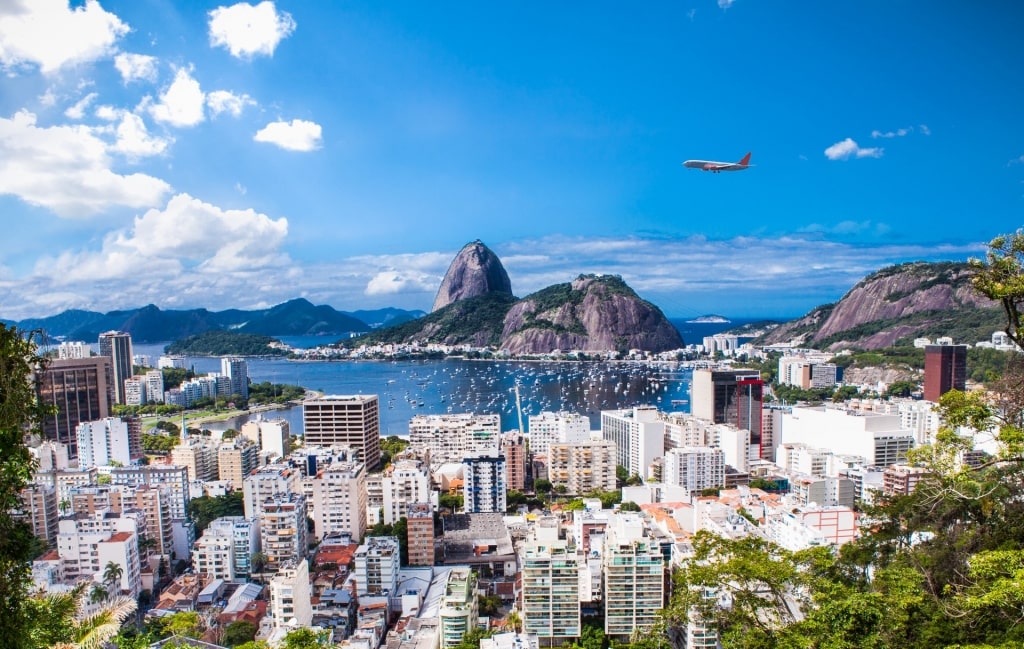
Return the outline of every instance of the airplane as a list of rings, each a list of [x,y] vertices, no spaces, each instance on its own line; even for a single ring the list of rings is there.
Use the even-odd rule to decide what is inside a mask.
[[[714,173],[718,173],[722,171],[737,171],[744,170],[750,167],[749,161],[751,156],[749,151],[738,163],[732,163],[702,160],[688,160],[682,163],[684,167],[698,169],[704,171],[710,171]]]

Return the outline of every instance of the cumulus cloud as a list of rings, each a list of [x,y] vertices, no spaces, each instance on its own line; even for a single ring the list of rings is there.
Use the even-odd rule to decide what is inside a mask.
[[[288,263],[289,259],[279,249],[287,233],[288,224],[285,218],[274,219],[253,210],[226,210],[183,193],[172,196],[164,209],[151,209],[135,219],[130,230],[113,232],[106,236],[100,250],[71,251],[40,260],[34,274],[57,286],[131,279],[140,282],[180,282],[189,274],[241,273],[245,276],[270,267]],[[139,272],[143,267],[151,280],[145,280]]]
[[[99,94],[94,92],[86,95],[72,106],[65,110],[65,116],[74,120],[80,120],[84,117],[85,110],[89,105]]]
[[[121,75],[124,83],[126,84],[134,81],[143,80],[151,82],[155,82],[157,77],[157,61],[156,57],[146,55],[130,53],[119,53],[114,60],[115,67]]]
[[[222,113],[226,112],[235,117],[239,117],[245,106],[251,106],[257,104],[249,95],[245,94],[237,95],[229,91],[217,90],[209,93],[206,98],[206,102],[211,111],[211,115],[215,117]]]
[[[154,104],[149,96],[143,101],[143,105],[157,121],[180,127],[189,127],[194,126],[204,120],[204,110],[205,96],[198,82],[193,78],[188,70],[182,68],[177,71],[174,80],[159,96],[159,101]]]
[[[38,65],[43,74],[50,75],[63,68],[100,59],[113,53],[117,39],[131,29],[115,15],[104,10],[97,0],[87,0],[82,7],[70,8],[68,0],[31,0],[20,2],[14,0],[0,3],[0,64],[9,69],[26,64]]]
[[[173,140],[150,135],[141,117],[132,113],[124,112],[121,121],[116,130],[116,139],[113,149],[132,160],[160,154],[164,152]]]
[[[297,151],[310,151],[320,148],[322,131],[321,126],[315,122],[298,119],[294,119],[290,122],[279,121],[270,123],[256,133],[253,139],[258,142],[271,143],[288,150]]]
[[[249,59],[256,55],[272,56],[278,44],[295,30],[296,24],[288,12],[278,12],[273,2],[266,0],[254,6],[244,2],[237,3],[229,7],[221,6],[209,12],[209,38],[212,47],[225,47],[233,57]]]
[[[872,158],[879,158],[883,156],[884,148],[873,147],[869,148],[861,147],[851,138],[847,138],[830,146],[824,152],[825,156],[831,160],[845,160],[852,157],[861,158],[869,157]]]
[[[22,110],[9,119],[0,118],[0,193],[14,195],[28,203],[47,208],[62,216],[87,216],[115,206],[148,207],[159,203],[171,188],[163,180],[141,173],[122,175],[113,171],[107,143],[92,129],[83,125],[40,127],[35,114]]]

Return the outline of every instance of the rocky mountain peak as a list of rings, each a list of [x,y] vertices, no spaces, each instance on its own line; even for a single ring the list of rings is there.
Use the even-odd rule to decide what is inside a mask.
[[[496,254],[480,241],[476,240],[464,246],[456,256],[449,267],[439,289],[432,308],[435,312],[457,301],[492,293],[512,295],[511,284],[507,273]]]

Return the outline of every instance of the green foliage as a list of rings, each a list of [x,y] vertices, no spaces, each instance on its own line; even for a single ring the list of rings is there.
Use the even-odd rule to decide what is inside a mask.
[[[201,534],[212,521],[223,516],[239,516],[244,514],[244,494],[240,491],[234,491],[225,495],[216,497],[204,496],[190,499],[188,507],[188,517],[195,523],[197,536]]]
[[[194,370],[183,368],[169,367],[161,370],[163,376],[164,388],[166,390],[179,387],[185,381],[196,377]]]
[[[621,491],[619,490],[607,491],[609,492],[597,491],[593,491],[585,494],[585,498],[591,498],[600,500],[604,509],[608,509],[621,502]]]
[[[479,346],[496,346],[499,342],[505,316],[515,301],[514,297],[501,293],[489,293],[484,295],[457,301],[422,318],[371,332],[364,335],[339,341],[339,345],[348,348],[354,348],[359,346],[414,341],[447,341],[453,344],[469,342]]]
[[[199,613],[192,611],[187,612],[179,612],[162,619],[163,632],[167,635],[171,635],[184,636],[197,639],[201,637],[202,633],[202,625]]]
[[[227,355],[250,356],[279,356],[288,355],[287,351],[277,347],[272,347],[270,343],[281,343],[276,339],[269,336],[215,330],[190,336],[172,343],[166,347],[166,353],[173,354],[200,356],[223,356]]]
[[[282,649],[321,649],[326,645],[329,631],[316,631],[306,628],[301,628],[289,632],[285,637],[281,645]]]
[[[544,478],[534,479],[534,488],[535,492],[539,494],[542,493],[546,494],[551,492],[553,486],[550,480]]]
[[[248,401],[251,403],[259,403],[263,404],[274,403],[285,403],[303,398],[305,394],[305,390],[302,386],[286,384],[274,383],[267,381],[250,384]]]
[[[473,628],[466,632],[459,643],[453,649],[479,649],[481,640],[485,638],[490,638],[495,634],[495,630],[490,629]]]
[[[900,397],[908,397],[914,392],[919,390],[919,383],[912,381],[896,381],[888,386],[883,395],[885,398]]]
[[[142,433],[142,446],[145,451],[165,454],[171,452],[181,441],[179,437],[160,434]]]
[[[409,440],[398,437],[399,436],[391,435],[381,440],[381,465],[386,466],[392,461],[390,460],[406,449],[409,444]]]
[[[478,595],[478,608],[480,616],[488,616],[488,617],[497,615],[502,604],[502,598],[498,595]]]
[[[440,494],[439,499],[439,508],[450,510],[453,512],[460,510],[463,506],[464,497],[460,494],[453,495],[451,494]]]
[[[12,512],[20,507],[20,491],[30,480],[34,465],[32,458],[23,441],[26,432],[40,433],[40,423],[46,411],[36,399],[33,369],[44,366],[45,361],[37,355],[35,345],[19,331],[0,323],[0,611],[0,636],[13,646],[27,646],[27,622],[24,602],[30,579],[29,565],[35,546],[31,530],[27,523],[13,517]]]
[[[632,501],[626,501],[621,503],[619,507],[620,511],[629,512],[638,512],[642,511],[640,506],[636,503]]]
[[[1024,301],[1024,232],[1018,229],[1017,233],[995,237],[989,244],[985,260],[973,259],[969,260],[972,284],[978,292],[1000,303],[1006,318],[1004,330],[1018,346],[1024,346],[1024,327],[1021,320],[1021,306]]]
[[[255,624],[244,620],[240,620],[228,624],[225,628],[222,643],[230,648],[248,642],[252,642],[255,638],[258,628]]]

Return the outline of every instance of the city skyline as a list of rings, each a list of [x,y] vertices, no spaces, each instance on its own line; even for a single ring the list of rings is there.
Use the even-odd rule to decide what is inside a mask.
[[[500,256],[518,297],[587,272],[617,274],[669,316],[790,317],[836,300],[867,274],[892,263],[983,256],[985,241],[1024,226],[1024,128],[1017,115],[1024,93],[1018,78],[1024,55],[1017,46],[1024,8],[874,2],[812,6],[744,0],[694,0],[632,8],[604,2],[586,6],[456,5],[290,2],[237,4],[40,0],[0,7],[0,205],[7,225],[0,253],[0,319],[47,317],[72,307],[104,312],[155,304],[163,309],[269,307],[299,296],[346,311],[387,307],[428,310],[449,264],[463,244],[479,238]],[[683,168],[684,159],[738,160],[749,150],[753,167],[740,174],[709,174]]]

